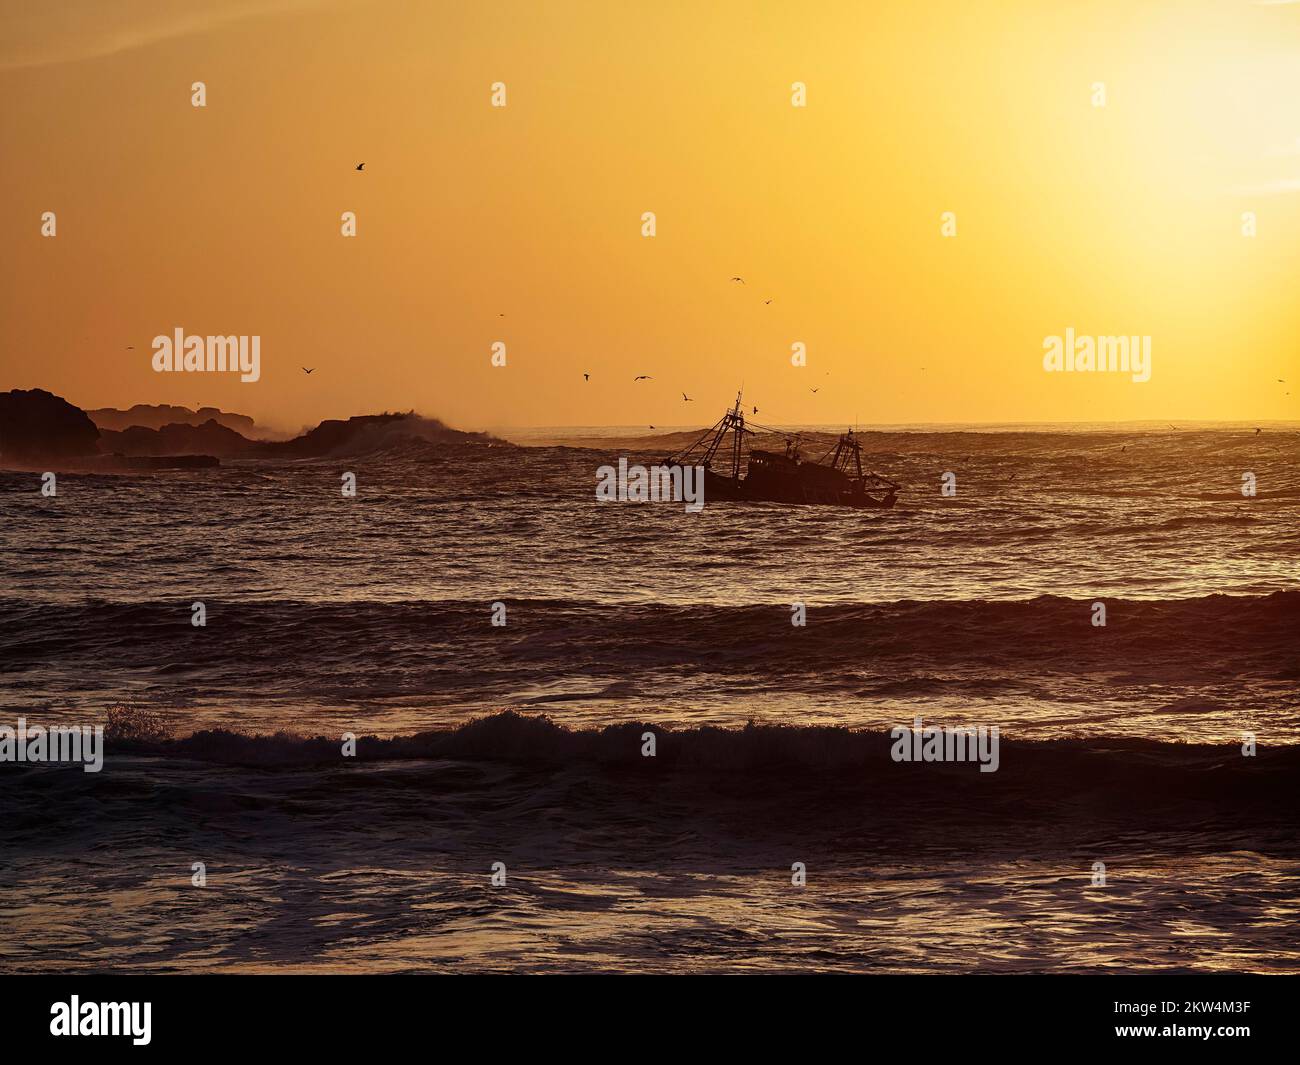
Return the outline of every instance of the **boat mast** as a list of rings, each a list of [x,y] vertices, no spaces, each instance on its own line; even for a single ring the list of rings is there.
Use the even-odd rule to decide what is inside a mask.
[[[732,477],[733,481],[739,482],[742,440],[744,429],[744,417],[742,409],[742,393],[738,391],[736,403],[733,412],[734,433],[733,452],[733,466]]]
[[[714,457],[719,449],[725,436],[735,417],[735,410],[726,412],[720,421],[711,430],[712,434],[703,456],[703,464],[706,468],[710,468]]]
[[[740,466],[743,443],[743,435],[747,432],[742,407],[742,393],[738,392],[736,404],[725,413],[721,420],[690,447],[674,456],[673,462],[683,462],[707,438],[708,442],[705,446],[701,461],[705,469],[711,469],[713,461],[722,446],[728,431],[733,431],[731,479],[737,483],[740,478]]]

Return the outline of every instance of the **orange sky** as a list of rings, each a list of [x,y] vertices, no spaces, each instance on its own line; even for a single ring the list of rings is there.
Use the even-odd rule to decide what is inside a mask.
[[[1300,3],[736,3],[496,3],[127,0],[44,5],[0,0],[0,233],[0,388],[44,386],[83,406],[208,402],[290,428],[327,417],[411,407],[461,426],[712,422],[742,382],[766,421],[793,423],[1297,418],[1300,380]],[[243,385],[232,375],[154,373],[149,343],[180,325],[188,332],[261,335],[262,380]],[[1043,338],[1065,332],[1152,336],[1152,379],[1043,372]],[[339,235],[344,210],[358,212],[358,237]],[[207,83],[207,107],[191,107],[190,84]],[[1256,212],[1258,237],[1241,236],[1242,211]],[[507,107],[490,106],[492,82],[507,83]],[[807,83],[807,108],[791,107],[793,81]],[[40,236],[43,211],[57,213],[57,237]],[[956,212],[957,237],[940,236],[942,212]],[[807,344],[808,367],[790,366],[792,343]],[[495,340],[507,344],[507,367],[489,365]],[[657,236],[641,236],[642,212],[656,212]],[[1091,105],[1096,81],[1106,83],[1107,106]]]

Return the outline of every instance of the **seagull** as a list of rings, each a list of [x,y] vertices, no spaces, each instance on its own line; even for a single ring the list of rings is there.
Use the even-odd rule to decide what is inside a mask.
[[[729,279],[733,282],[738,282],[742,284],[746,284],[743,278],[738,276],[734,276]]]
[[[1126,445],[1121,448],[1121,453],[1124,453],[1126,450],[1127,445]]]
[[[365,165],[364,161],[356,166],[356,171],[363,171]]]
[[[768,299],[764,301],[765,306],[766,305],[770,305],[773,301],[773,299]]]
[[[641,375],[634,378],[634,384],[635,381],[646,380],[652,379],[651,375]]]
[[[752,413],[756,415],[759,413],[758,407],[754,406],[753,409]]]
[[[587,373],[583,374],[585,381],[589,380],[591,374]]]
[[[1262,432],[1261,428],[1255,427],[1254,431],[1256,435],[1260,434]]]
[[[310,368],[303,367],[303,373],[310,375],[314,370],[314,368]]]
[[[811,389],[811,392],[815,393],[819,391],[819,388],[815,388]]]
[[[682,392],[682,396],[684,401],[689,402],[694,401],[689,397],[687,396],[685,392]]]

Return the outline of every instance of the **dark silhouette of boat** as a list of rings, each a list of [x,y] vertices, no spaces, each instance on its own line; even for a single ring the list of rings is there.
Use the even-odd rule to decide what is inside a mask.
[[[747,437],[755,435],[746,425],[739,394],[734,407],[725,413],[721,420],[688,448],[663,461],[666,466],[703,466],[705,500],[759,501],[886,509],[894,506],[902,486],[875,473],[863,470],[860,445],[852,429],[841,435],[833,449],[819,461],[804,460],[800,453],[799,434],[787,435],[784,454],[760,449],[748,449],[748,468],[742,473]],[[774,434],[781,430],[757,426]]]

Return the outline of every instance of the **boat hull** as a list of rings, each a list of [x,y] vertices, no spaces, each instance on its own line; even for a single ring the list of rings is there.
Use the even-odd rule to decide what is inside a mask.
[[[818,505],[848,507],[858,509],[890,509],[896,504],[896,495],[891,492],[879,491],[874,494],[857,486],[849,487],[815,483],[799,478],[761,478],[755,481],[750,478],[731,478],[706,469],[704,473],[705,501],[718,500],[744,502],[769,502],[796,505]]]

